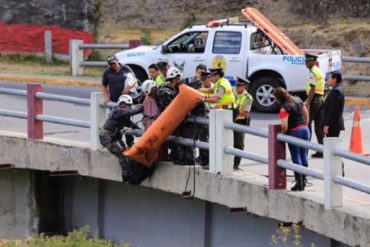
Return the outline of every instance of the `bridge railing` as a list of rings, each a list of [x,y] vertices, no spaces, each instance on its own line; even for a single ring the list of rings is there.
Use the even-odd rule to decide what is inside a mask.
[[[83,75],[84,73],[83,67],[88,66],[107,66],[107,63],[102,61],[84,61],[84,49],[131,49],[137,47],[141,45],[141,40],[131,40],[127,43],[119,44],[84,44],[82,40],[71,39],[69,43],[70,48],[69,53],[70,63],[72,75],[75,76]]]
[[[219,173],[223,175],[233,175],[233,156],[251,160],[268,165],[269,189],[286,189],[286,169],[317,178],[324,181],[324,204],[327,209],[343,205],[343,195],[342,186],[370,194],[370,186],[342,176],[342,157],[370,166],[370,158],[349,152],[340,147],[339,138],[324,138],[324,145],[314,143],[280,133],[281,129],[280,125],[269,125],[268,130],[259,129],[254,127],[240,125],[232,122],[232,112],[228,110],[211,110],[209,118],[190,117],[186,120],[209,126],[209,143],[201,141],[172,136],[168,140],[185,145],[197,147],[203,149],[209,150],[209,171],[213,173]],[[27,112],[15,111],[0,109],[0,115],[10,117],[27,119],[28,123],[27,133],[29,139],[43,139],[43,122],[48,122],[85,128],[90,128],[90,141],[92,150],[101,149],[99,138],[99,128],[106,119],[106,107],[115,106],[114,102],[107,105],[102,104],[104,96],[99,92],[93,92],[89,99],[44,93],[41,84],[28,84],[26,90],[0,88],[0,94],[27,96]],[[324,171],[303,167],[286,160],[285,142],[324,153]],[[90,107],[90,121],[71,119],[43,114],[43,100],[51,100],[72,103]],[[268,156],[244,150],[234,149],[233,144],[233,131],[240,132],[268,139]],[[127,133],[137,136],[141,135],[143,131],[137,130],[132,130]]]

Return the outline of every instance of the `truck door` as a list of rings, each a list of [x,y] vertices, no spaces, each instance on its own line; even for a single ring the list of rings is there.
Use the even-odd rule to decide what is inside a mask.
[[[225,77],[230,81],[233,86],[235,85],[236,76],[244,77],[246,70],[244,60],[244,56],[245,42],[242,42],[243,39],[242,32],[236,31],[215,31],[214,35],[214,39],[213,43],[212,50],[208,56],[208,60],[207,65],[210,67],[223,67],[225,72]]]
[[[206,63],[207,56],[205,50],[207,42],[208,35],[208,31],[194,31],[185,33],[171,41],[166,45],[164,51],[162,47],[162,49],[164,56],[163,58],[167,59],[171,67],[174,66],[178,68],[183,73],[183,77],[186,78],[194,77],[197,65]]]

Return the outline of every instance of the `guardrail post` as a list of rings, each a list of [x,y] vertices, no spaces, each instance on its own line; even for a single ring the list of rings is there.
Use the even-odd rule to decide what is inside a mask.
[[[224,151],[224,147],[227,146],[233,147],[233,131],[224,128],[225,123],[232,122],[232,111],[228,110],[222,110],[216,109],[210,111],[209,132],[209,142],[210,154],[209,170],[214,173],[220,173],[224,175],[231,175],[233,171],[233,156],[227,155]]]
[[[129,40],[128,44],[129,42],[129,47],[130,49],[135,48],[141,46],[142,43],[141,40]]]
[[[286,152],[285,143],[281,142],[277,140],[277,136],[281,131],[281,125],[269,125],[268,134],[268,163],[269,185],[269,189],[286,189],[286,171],[284,168],[280,168],[277,164],[278,159],[286,159]]]
[[[83,44],[83,40],[81,40],[71,39],[69,42],[69,53],[70,63],[72,75],[73,76],[83,75],[84,71],[82,66],[80,66],[81,62],[83,62],[83,49],[80,49],[79,46]]]
[[[106,116],[106,112],[105,108],[101,107],[100,105],[103,101],[103,93],[101,92],[92,92],[90,95],[90,121],[91,125],[90,132],[90,140],[91,146],[89,147],[93,150],[98,150],[102,149],[99,138],[99,127],[104,123]]]
[[[334,207],[341,207],[343,204],[343,192],[342,185],[334,183],[334,177],[338,175],[341,176],[342,172],[342,158],[334,154],[333,151],[336,147],[338,147],[340,143],[340,139],[336,137],[329,138],[324,138],[324,203],[325,209],[330,209]]]
[[[42,99],[40,99],[36,98],[36,93],[44,91],[43,90],[43,86],[40,84],[27,84],[27,105],[28,113],[27,117],[28,129],[27,127],[28,138],[33,139],[43,139],[43,122],[36,119],[37,114],[43,114],[43,103]]]
[[[44,36],[44,42],[45,52],[44,54],[46,63],[51,63],[52,61],[52,31],[45,31]]]

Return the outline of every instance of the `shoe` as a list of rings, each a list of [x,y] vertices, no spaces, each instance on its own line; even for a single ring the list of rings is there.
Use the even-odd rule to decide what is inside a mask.
[[[319,152],[317,152],[313,154],[310,156],[313,158],[323,158],[323,154]]]
[[[305,187],[305,183],[302,179],[302,175],[299,173],[294,172],[296,173],[294,173],[295,177],[295,184],[291,189],[291,191],[304,191]]]

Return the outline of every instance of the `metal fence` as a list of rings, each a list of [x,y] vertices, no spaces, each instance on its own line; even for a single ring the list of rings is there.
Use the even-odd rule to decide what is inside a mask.
[[[129,49],[137,47],[141,45],[141,40],[131,40],[127,43],[121,44],[84,44],[82,40],[78,40],[72,39],[69,44],[70,48],[70,55],[69,53],[71,70],[73,76],[83,75],[84,73],[83,67],[88,66],[106,66],[106,62],[96,61],[84,61],[84,49]]]
[[[370,165],[370,158],[349,152],[339,147],[339,138],[324,138],[324,145],[314,143],[280,133],[280,125],[269,125],[268,131],[252,127],[232,123],[232,112],[228,110],[211,110],[209,118],[190,117],[186,120],[209,126],[209,143],[171,136],[168,140],[189,146],[193,146],[203,149],[209,150],[209,171],[213,173],[219,173],[223,175],[233,175],[233,156],[251,160],[268,165],[269,189],[286,189],[286,169],[317,178],[324,181],[324,204],[327,209],[343,205],[343,198],[342,185],[350,188],[370,194],[370,186],[341,176],[342,168],[342,158],[349,159],[365,165]],[[26,96],[28,107],[28,112],[23,112],[0,109],[0,116],[28,119],[28,138],[35,139],[43,139],[43,133],[42,123],[47,122],[80,127],[90,129],[90,146],[92,150],[102,149],[99,140],[99,127],[105,120],[107,106],[102,104],[103,100],[102,93],[94,92],[89,99],[44,93],[41,84],[28,84],[26,90],[0,88],[0,93],[13,95]],[[303,167],[286,160],[285,155],[285,142],[324,153],[324,172],[309,168]],[[90,121],[85,121],[52,116],[43,114],[42,100],[51,100],[72,103],[90,107]],[[234,149],[233,144],[233,131],[240,132],[268,139],[268,156],[244,150]],[[136,130],[126,132],[136,136],[140,136],[144,131]]]

